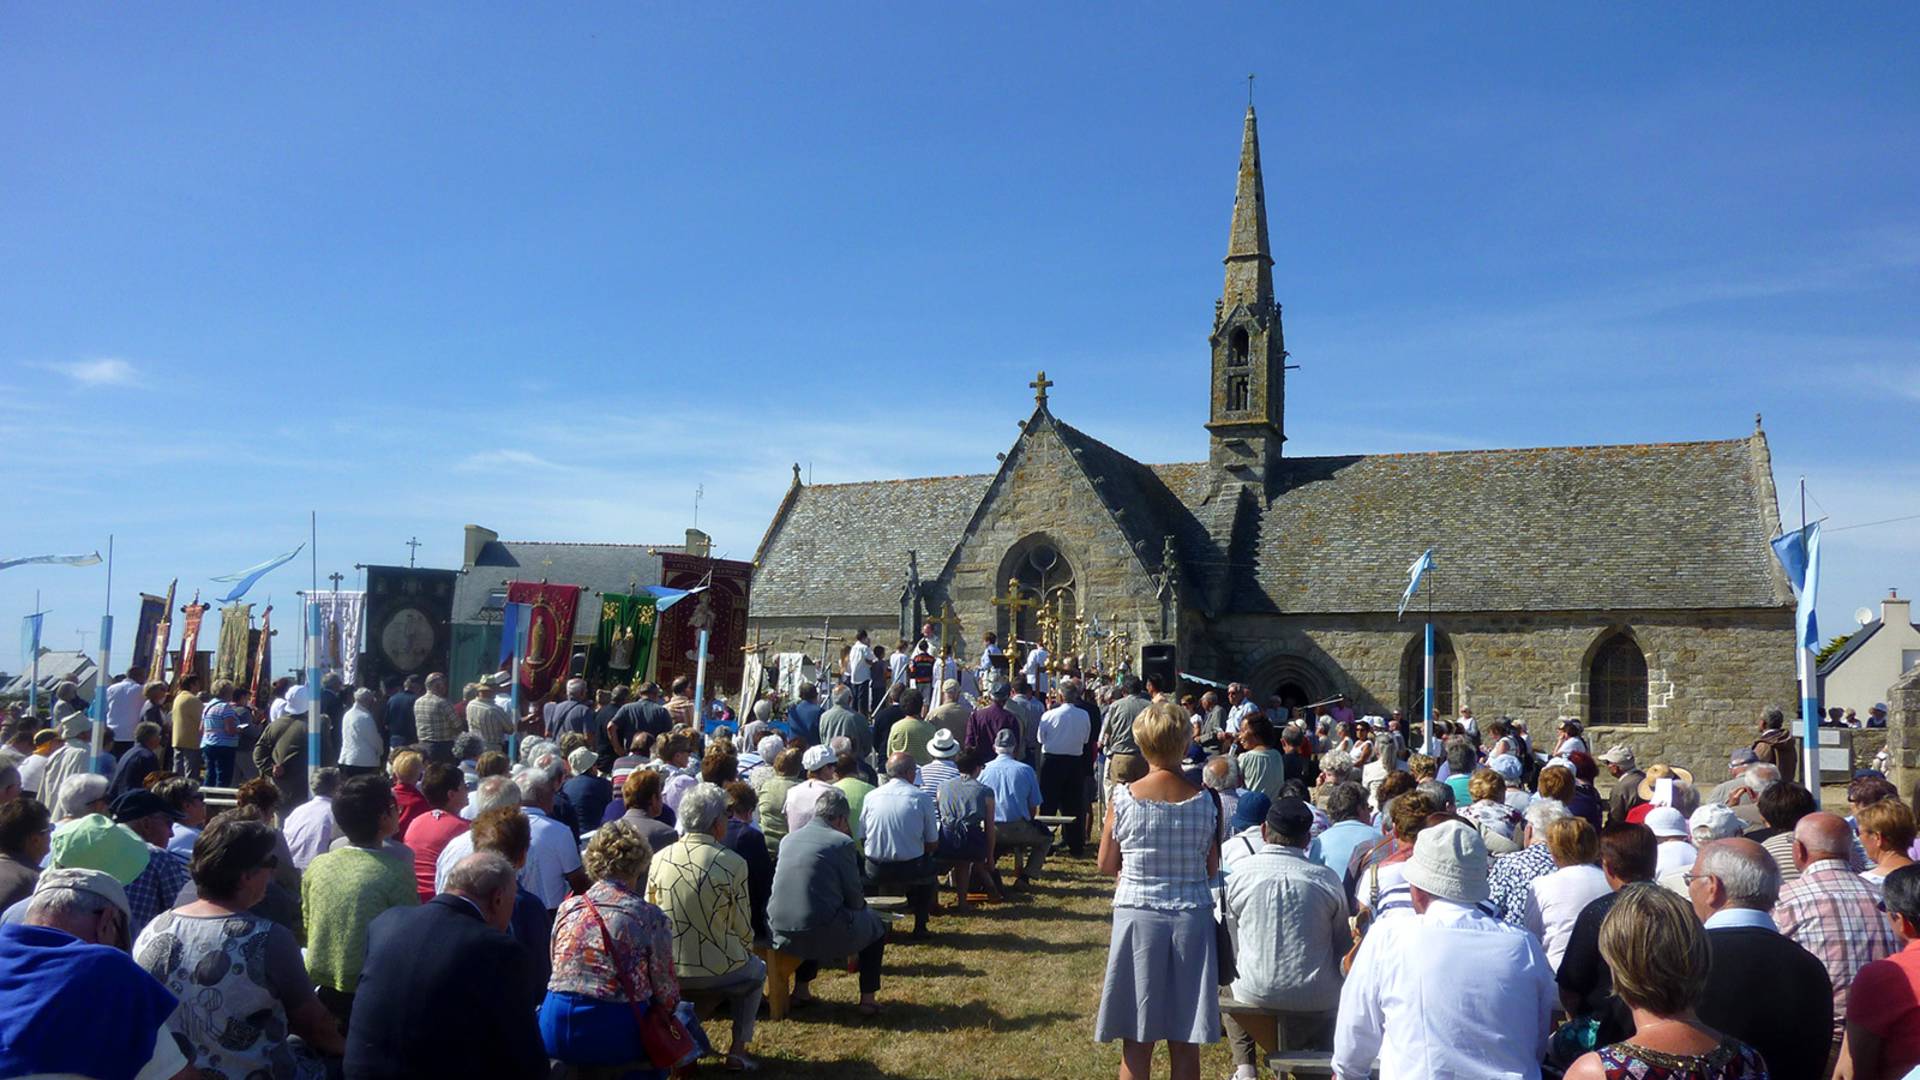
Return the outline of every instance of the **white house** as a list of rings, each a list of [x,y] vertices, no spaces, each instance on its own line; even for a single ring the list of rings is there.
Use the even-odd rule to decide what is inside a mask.
[[[1920,628],[1911,623],[1911,599],[1898,597],[1896,590],[1881,602],[1880,618],[1857,631],[1846,644],[1818,667],[1822,708],[1851,708],[1863,723],[1872,704],[1885,701],[1888,689],[1902,674],[1920,665]]]

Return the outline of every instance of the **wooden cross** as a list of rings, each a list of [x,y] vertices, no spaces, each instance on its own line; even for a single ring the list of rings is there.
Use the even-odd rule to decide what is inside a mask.
[[[1034,389],[1036,393],[1036,403],[1042,406],[1046,405],[1048,398],[1048,390],[1055,382],[1047,379],[1045,371],[1040,370],[1035,380],[1029,383],[1030,388]]]
[[[752,643],[741,647],[740,651],[743,653],[758,653],[762,651],[765,646],[762,640],[761,628],[758,626],[754,626],[754,639]]]

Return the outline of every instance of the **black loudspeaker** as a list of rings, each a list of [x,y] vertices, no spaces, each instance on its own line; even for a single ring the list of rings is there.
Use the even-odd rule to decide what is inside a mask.
[[[1155,679],[1163,690],[1171,692],[1176,689],[1178,671],[1176,646],[1172,644],[1148,644],[1141,647],[1140,674],[1143,680]]]
[[[568,669],[569,678],[579,678],[585,676],[588,659],[588,650],[584,648],[577,648],[570,654]]]

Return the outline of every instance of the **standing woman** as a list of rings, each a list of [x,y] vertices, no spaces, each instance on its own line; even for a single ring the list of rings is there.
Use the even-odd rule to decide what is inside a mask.
[[[1114,785],[1099,854],[1100,871],[1117,877],[1109,958],[1096,1025],[1096,1042],[1123,1040],[1120,1080],[1147,1080],[1155,1042],[1168,1042],[1171,1080],[1198,1080],[1200,1044],[1220,1039],[1218,968],[1209,882],[1219,865],[1219,807],[1205,790],[1184,780],[1179,768],[1189,740],[1190,725],[1177,707],[1155,701],[1133,723],[1133,736],[1150,771],[1134,784]]]

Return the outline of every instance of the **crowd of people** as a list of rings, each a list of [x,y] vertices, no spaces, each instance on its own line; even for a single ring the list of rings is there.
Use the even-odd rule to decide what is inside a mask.
[[[1899,1078],[1920,1067],[1920,852],[1911,805],[1879,774],[1856,776],[1842,817],[1803,785],[1777,709],[1731,754],[1726,777],[1701,777],[1618,744],[1594,755],[1577,720],[1562,720],[1542,747],[1514,719],[1436,718],[1428,735],[1399,716],[1357,717],[1344,699],[1307,711],[1260,703],[1239,684],[1184,698],[1151,681],[981,669],[975,679],[930,681],[875,654],[832,685],[700,717],[689,684],[594,690],[577,678],[514,718],[485,679],[453,698],[442,675],[375,690],[321,684],[324,761],[308,767],[306,687],[283,683],[260,709],[229,685],[113,683],[111,759],[92,758],[85,701],[63,686],[50,717],[10,716],[0,764],[0,1075],[349,1077],[667,1075],[705,1059],[731,1071],[758,1069],[752,1046],[772,956],[793,969],[792,1006],[804,1007],[823,964],[856,971],[859,1015],[879,1017],[888,942],[933,938],[944,891],[955,908],[1034,890],[1053,858],[1087,858],[1115,880],[1109,953],[1092,1036],[1121,1044],[1121,1078],[1146,1078],[1160,1042],[1178,1080],[1198,1077],[1201,1044],[1228,1041],[1237,1080],[1255,1080],[1268,1053],[1320,1053],[1338,1077]]]
[[[1099,864],[1117,877],[1115,929],[1095,1037],[1123,1041],[1122,1079],[1146,1076],[1153,1046],[1166,1041],[1174,1078],[1198,1076],[1198,1044],[1228,1038],[1238,1078],[1256,1078],[1265,1052],[1323,1051],[1334,1076],[1648,1078],[1899,1078],[1920,1074],[1920,951],[1914,950],[1920,871],[1912,807],[1881,774],[1862,770],[1847,788],[1850,816],[1823,811],[1817,794],[1802,784],[1780,710],[1768,710],[1752,739],[1733,749],[1724,779],[1658,761],[1641,768],[1627,743],[1594,755],[1577,720],[1562,720],[1539,750],[1516,720],[1437,719],[1425,741],[1396,718],[1338,716],[1343,701],[1310,716],[1250,705],[1244,687],[1229,687],[1224,700],[1174,701],[1149,686],[1122,742],[1112,728],[1122,710],[1107,708],[1110,794]]]

